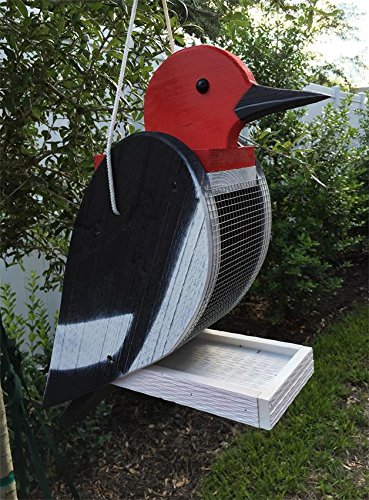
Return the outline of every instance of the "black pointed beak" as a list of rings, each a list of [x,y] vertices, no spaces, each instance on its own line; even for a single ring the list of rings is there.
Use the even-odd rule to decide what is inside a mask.
[[[259,119],[264,116],[274,113],[307,105],[329,98],[330,96],[314,92],[289,90],[267,87],[254,84],[243,96],[239,101],[235,107],[235,111],[241,121],[247,123]]]

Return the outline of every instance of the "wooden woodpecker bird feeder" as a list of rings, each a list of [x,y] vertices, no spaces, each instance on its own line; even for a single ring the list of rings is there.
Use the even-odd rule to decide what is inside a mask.
[[[243,297],[253,282],[265,258],[271,232],[271,210],[268,188],[264,173],[256,161],[253,146],[238,147],[239,132],[248,123],[270,113],[309,104],[327,98],[321,94],[270,88],[258,85],[247,65],[227,51],[208,45],[179,50],[162,63],[152,77],[145,98],[145,131],[123,139],[112,147],[113,181],[119,215],[112,214],[105,159],[101,161],[85,193],[75,224],[67,262],[59,324],[57,329],[44,403],[48,406],[75,399],[111,383],[265,428],[271,428],[312,373],[312,351],[308,348],[205,329],[230,311]]]

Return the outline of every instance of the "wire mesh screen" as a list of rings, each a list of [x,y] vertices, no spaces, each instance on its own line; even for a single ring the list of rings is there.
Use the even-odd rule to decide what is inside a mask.
[[[255,179],[231,186],[226,189],[222,188],[211,191],[209,198],[209,207],[211,215],[211,225],[213,233],[214,250],[219,257],[219,264],[215,286],[208,303],[194,327],[184,340],[187,340],[225,315],[238,303],[248,290],[253,282],[264,260],[270,239],[271,215],[270,199],[268,188],[263,172],[259,168]]]

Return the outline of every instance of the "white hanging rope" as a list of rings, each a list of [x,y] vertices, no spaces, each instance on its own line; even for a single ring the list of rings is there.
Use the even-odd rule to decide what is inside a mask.
[[[107,138],[106,153],[107,164],[108,182],[110,196],[111,208],[115,215],[120,215],[116,205],[116,203],[111,156],[111,149],[116,121],[119,105],[121,93],[122,93],[124,77],[126,68],[129,50],[132,39],[132,34],[138,2],[138,0],[134,0],[132,6],[131,14],[129,23],[121,66],[116,92],[114,105],[109,126]]]
[[[113,109],[110,122],[107,136],[106,155],[109,193],[112,212],[116,215],[120,215],[116,203],[113,175],[112,168],[111,150],[119,105],[121,95],[123,88],[123,84],[127,62],[131,41],[132,43],[132,33],[138,4],[138,0],[133,0],[131,14],[128,28],[120,71],[115,98]],[[162,0],[163,7],[171,52],[174,53],[174,40],[171,27],[167,3],[167,0]]]
[[[168,35],[171,53],[172,52],[173,54],[175,49],[174,45],[174,41],[170,20],[168,9],[167,0],[162,0],[163,9]]]

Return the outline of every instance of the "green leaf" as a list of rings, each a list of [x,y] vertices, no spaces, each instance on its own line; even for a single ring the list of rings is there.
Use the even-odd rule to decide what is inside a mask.
[[[307,22],[307,26],[308,30],[311,30],[313,24],[314,14],[314,10],[315,9],[311,8],[308,13]]]
[[[28,11],[26,6],[22,0],[13,0],[12,2],[19,11],[23,17],[24,18],[28,18]]]

